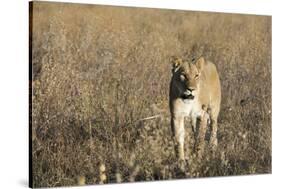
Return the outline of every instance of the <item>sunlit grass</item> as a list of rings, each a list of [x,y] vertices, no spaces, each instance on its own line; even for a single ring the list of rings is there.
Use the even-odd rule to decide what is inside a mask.
[[[33,9],[32,58],[33,75],[32,86],[32,132],[33,187],[75,185],[158,180],[182,178],[271,173],[271,18],[263,16],[206,13],[150,9],[120,8],[84,5],[40,3],[36,2]],[[174,55],[186,58],[202,55],[216,64],[222,84],[222,103],[218,126],[218,150],[211,154],[207,143],[200,162],[193,150],[195,141],[190,127],[187,127],[187,164],[184,172],[179,171],[171,136],[168,99],[171,70],[169,58]],[[151,119],[144,119],[155,115],[161,115]]]

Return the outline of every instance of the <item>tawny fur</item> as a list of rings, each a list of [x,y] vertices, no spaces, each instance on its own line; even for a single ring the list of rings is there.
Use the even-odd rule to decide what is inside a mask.
[[[184,117],[190,117],[192,121],[191,122],[194,131],[195,131],[197,118],[202,114],[202,106],[208,107],[210,111],[211,135],[210,143],[215,147],[217,144],[217,120],[219,113],[220,109],[221,97],[221,89],[219,77],[216,67],[214,64],[208,61],[205,61],[203,57],[200,57],[199,59],[191,61],[185,61],[176,57],[172,60],[173,68],[172,70],[173,74],[170,84],[170,91],[169,100],[171,116],[171,125],[176,146],[177,154],[180,160],[185,160],[184,147],[184,138],[185,134],[184,123]]]

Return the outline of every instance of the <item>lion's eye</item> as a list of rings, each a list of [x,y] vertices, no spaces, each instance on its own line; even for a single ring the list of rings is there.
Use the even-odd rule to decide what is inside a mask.
[[[199,74],[196,74],[195,77],[195,79],[198,79],[199,78]]]
[[[181,80],[185,80],[186,78],[186,76],[182,74],[181,73],[180,78]]]

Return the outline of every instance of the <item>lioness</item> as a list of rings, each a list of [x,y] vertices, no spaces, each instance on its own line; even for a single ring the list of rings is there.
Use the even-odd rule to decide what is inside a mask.
[[[207,106],[210,110],[210,118],[211,132],[210,143],[215,147],[217,144],[217,119],[220,111],[221,95],[221,90],[219,76],[215,65],[211,62],[205,61],[203,57],[191,61],[183,60],[179,58],[172,58],[172,78],[170,84],[170,90],[169,101],[171,116],[171,125],[176,146],[177,155],[180,160],[184,160],[184,139],[185,135],[184,122],[184,117],[190,116],[193,129],[195,132],[197,119],[201,114],[203,106]]]

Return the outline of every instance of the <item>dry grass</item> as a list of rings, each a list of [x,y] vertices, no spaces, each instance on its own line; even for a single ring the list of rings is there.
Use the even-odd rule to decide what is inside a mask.
[[[32,129],[33,187],[57,186],[155,180],[183,178],[271,173],[271,17],[259,16],[148,9],[120,8],[101,6],[37,3],[33,3],[32,66]],[[185,57],[202,55],[217,65],[222,85],[222,102],[218,128],[219,145],[216,152],[211,154],[207,147],[202,156],[204,160],[198,161],[191,147],[195,143],[191,133],[188,138],[188,163],[184,172],[178,171],[170,130],[168,104],[169,83],[171,76],[169,58],[174,55]],[[143,120],[141,119],[158,114],[162,116],[153,119]],[[187,133],[191,132],[191,128],[187,128]]]

